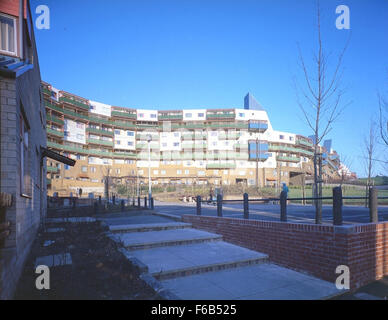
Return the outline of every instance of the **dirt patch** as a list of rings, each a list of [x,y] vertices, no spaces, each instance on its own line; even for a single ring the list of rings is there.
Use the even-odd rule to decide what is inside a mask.
[[[91,223],[64,223],[52,225],[46,227],[64,228],[64,231],[54,233],[40,232],[37,237],[32,247],[29,258],[26,264],[15,295],[15,299],[37,299],[41,300],[52,299],[136,299],[144,300],[161,298],[140,279],[138,270],[118,251],[119,245],[110,239],[106,237],[104,228],[97,222]],[[50,267],[50,290],[39,290],[34,286],[37,276],[34,266],[36,258],[61,253],[71,253],[72,265]],[[48,240],[54,240],[54,243],[45,248],[44,244]]]

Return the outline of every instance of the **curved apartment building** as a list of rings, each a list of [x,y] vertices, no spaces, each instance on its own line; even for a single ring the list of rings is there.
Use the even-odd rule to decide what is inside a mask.
[[[71,167],[49,160],[47,164],[49,194],[57,193],[64,196],[74,193],[81,188],[84,195],[90,193],[101,196],[104,192],[104,177],[109,176],[123,183],[148,183],[148,169],[150,164],[152,184],[198,184],[229,185],[239,183],[263,186],[275,186],[283,182],[290,184],[299,184],[311,178],[312,170],[313,143],[311,139],[297,134],[278,131],[273,128],[267,113],[250,93],[244,98],[244,108],[218,109],[152,110],[126,108],[108,105],[83,98],[55,88],[43,81],[42,88],[46,109],[47,131],[47,147],[77,161],[75,166]],[[335,177],[338,171],[339,159],[332,150],[326,150],[324,170],[325,177]]]

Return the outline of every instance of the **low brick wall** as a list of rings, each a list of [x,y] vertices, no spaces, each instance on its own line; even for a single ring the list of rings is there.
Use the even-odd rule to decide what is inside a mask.
[[[213,232],[223,235],[224,240],[253,250],[268,254],[271,261],[293,269],[305,271],[319,278],[329,281],[334,282],[337,277],[335,270],[338,265],[347,265],[350,270],[350,281],[351,289],[355,289],[377,279],[381,279],[384,275],[388,275],[388,222],[375,224],[369,224],[350,226],[333,226],[276,222],[190,215],[183,215],[183,221],[191,224],[196,228]]]

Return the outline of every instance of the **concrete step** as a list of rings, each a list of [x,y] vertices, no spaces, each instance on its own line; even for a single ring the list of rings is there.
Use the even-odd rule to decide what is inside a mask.
[[[267,255],[221,241],[206,242],[193,244],[171,246],[167,246],[149,249],[131,251],[131,254],[143,263],[148,266],[149,272],[156,278],[160,280],[189,275],[249,265],[262,263],[267,261],[268,257]]]
[[[328,282],[303,273],[298,272],[269,263],[264,264],[241,267],[175,278],[161,281],[162,288],[167,289],[180,299],[187,300],[236,300],[240,299],[245,300],[297,300],[328,299],[344,292],[336,288],[335,283]]]
[[[169,223],[159,223],[137,224],[132,224],[110,225],[109,227],[110,231],[115,232],[123,232],[127,233],[132,232],[137,232],[156,231],[167,230],[176,229],[191,228],[192,225],[187,223],[171,222],[167,222]]]
[[[119,234],[119,238],[126,248],[130,250],[144,249],[148,249],[157,247],[168,246],[182,245],[222,240],[222,236],[204,231],[190,228],[183,228],[181,229],[170,229],[159,231],[133,232]]]

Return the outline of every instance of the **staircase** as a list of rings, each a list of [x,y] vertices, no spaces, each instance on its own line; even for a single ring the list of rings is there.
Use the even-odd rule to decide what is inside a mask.
[[[191,224],[176,222],[164,223],[135,224],[123,225],[111,225],[110,230],[127,249],[130,255],[146,265],[150,274],[161,282],[162,286],[182,299],[316,299],[327,298],[339,293],[335,285],[301,273],[269,263],[267,255],[225,242],[220,235],[192,228]]]

